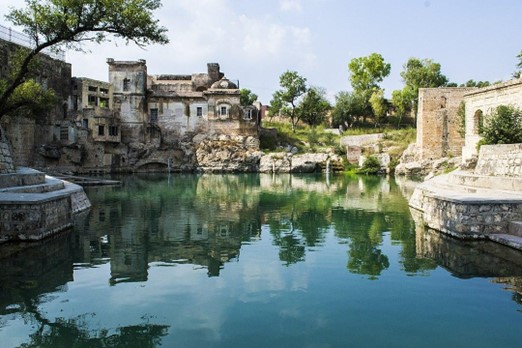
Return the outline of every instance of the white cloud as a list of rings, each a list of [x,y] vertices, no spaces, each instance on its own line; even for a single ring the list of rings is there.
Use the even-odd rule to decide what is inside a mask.
[[[283,11],[287,12],[296,11],[298,12],[302,10],[301,1],[299,0],[281,0],[280,5],[280,9]]]

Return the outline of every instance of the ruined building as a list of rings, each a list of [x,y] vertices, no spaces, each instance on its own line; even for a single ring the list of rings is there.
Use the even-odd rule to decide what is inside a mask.
[[[1,121],[6,134],[11,143],[15,165],[39,168],[49,171],[67,171],[75,173],[95,173],[145,171],[191,171],[195,170],[216,171],[254,171],[259,161],[258,118],[257,108],[253,106],[241,107],[238,84],[227,79],[216,62],[208,64],[207,72],[188,75],[148,75],[146,61],[116,61],[108,58],[109,81],[105,82],[83,77],[71,77],[71,65],[62,60],[41,54],[42,65],[38,80],[43,86],[55,90],[58,102],[54,109],[33,117],[12,114]],[[10,55],[18,48],[17,44],[0,39],[0,48],[3,70],[0,74],[6,74]]]

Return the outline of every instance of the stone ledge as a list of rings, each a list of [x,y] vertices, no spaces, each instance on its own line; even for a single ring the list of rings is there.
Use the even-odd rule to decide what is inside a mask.
[[[29,185],[34,185],[41,184],[45,182],[45,174],[39,171],[33,169],[20,167],[16,171],[15,173],[4,174],[0,174],[0,188],[4,188],[11,187]]]
[[[518,177],[503,177],[482,175],[458,171],[448,175],[448,182],[453,184],[477,188],[493,189],[503,191],[520,191],[522,194],[522,178]]]
[[[41,184],[20,186],[10,187],[0,189],[0,193],[42,193],[51,192],[59,190],[64,189],[65,186],[63,181],[52,177],[46,176],[45,179],[45,183]]]

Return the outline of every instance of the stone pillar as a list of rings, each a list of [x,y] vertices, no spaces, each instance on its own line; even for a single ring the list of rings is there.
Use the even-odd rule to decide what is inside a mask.
[[[15,172],[15,170],[11,153],[11,148],[4,131],[0,125],[0,174],[4,174],[11,173]]]

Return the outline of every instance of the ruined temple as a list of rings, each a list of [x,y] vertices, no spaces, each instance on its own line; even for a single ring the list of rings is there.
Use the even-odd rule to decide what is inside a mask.
[[[41,65],[36,80],[45,88],[54,89],[58,101],[54,108],[37,115],[12,114],[2,119],[2,125],[9,140],[15,165],[39,168],[48,171],[67,171],[75,173],[95,173],[145,171],[188,171],[210,169],[219,161],[219,169],[225,171],[251,171],[256,158],[249,159],[249,154],[259,150],[258,131],[258,108],[254,106],[241,107],[239,83],[227,79],[217,63],[208,63],[206,72],[187,75],[172,74],[148,75],[145,60],[131,61],[117,61],[108,58],[109,82],[100,81],[85,77],[71,77],[71,66],[61,58],[41,53],[40,58]],[[1,77],[8,73],[9,59],[21,47],[16,43],[0,39],[0,51],[2,59]],[[211,158],[217,147],[226,147],[220,158]],[[246,158],[250,164],[243,168],[241,162]],[[204,149],[198,149],[199,144],[205,144]]]

